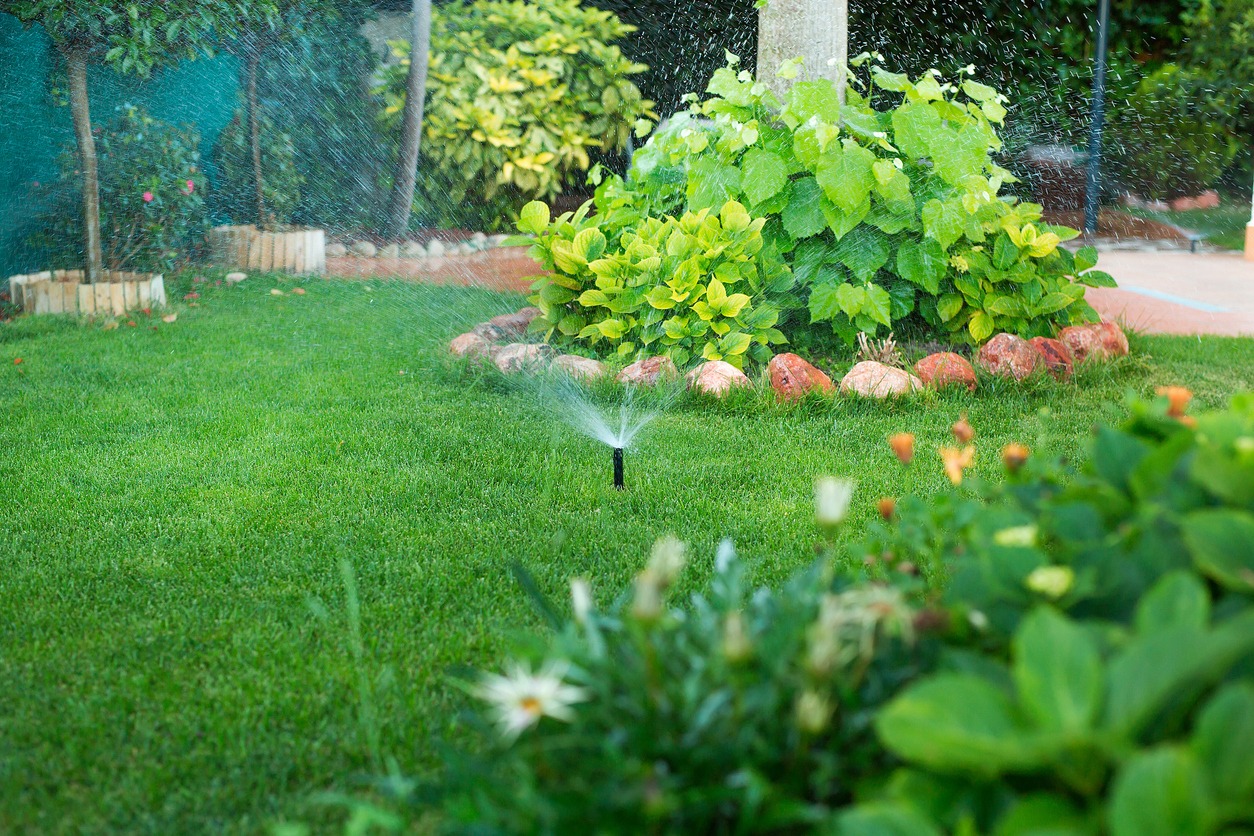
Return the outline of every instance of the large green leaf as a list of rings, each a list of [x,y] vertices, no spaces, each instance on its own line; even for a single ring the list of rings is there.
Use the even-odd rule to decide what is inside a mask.
[[[867,284],[866,289],[866,302],[863,308],[863,312],[876,322],[891,327],[892,323],[892,298],[886,290],[875,284]]]
[[[838,815],[834,829],[830,831],[833,836],[942,836],[942,831],[918,813],[906,806],[879,803],[856,806],[845,810]]]
[[[519,215],[518,228],[522,233],[537,234],[547,228],[550,218],[550,211],[547,205],[539,201],[531,201],[524,206]]]
[[[951,130],[945,130],[945,141],[933,144],[931,154],[937,174],[948,183],[954,186],[961,186],[968,177],[982,175],[987,161],[988,139],[982,127],[972,122],[956,132]]]
[[[816,284],[812,289],[808,302],[808,306],[811,316],[811,322],[830,321],[842,313],[840,287],[850,287],[846,284],[825,284]]]
[[[1189,699],[1224,675],[1238,659],[1254,650],[1254,611],[1246,611],[1210,631],[1184,626],[1161,629],[1147,635],[1138,635],[1111,660],[1108,667],[1107,688],[1103,726],[1124,737],[1134,739],[1170,701]]]
[[[1249,681],[1227,686],[1216,694],[1200,713],[1191,744],[1199,762],[1208,775],[1211,784],[1220,800],[1230,802],[1254,799],[1254,686]]]
[[[1114,781],[1108,812],[1110,832],[1114,836],[1181,836],[1210,833],[1212,803],[1203,772],[1189,750],[1165,747],[1134,756],[1123,768]]]
[[[875,158],[873,153],[851,141],[839,145],[834,144],[821,156],[816,173],[817,182],[834,205],[846,213],[852,213],[867,202],[869,194],[876,182],[871,168]]]
[[[1137,606],[1135,621],[1138,633],[1145,634],[1175,627],[1203,629],[1208,626],[1210,618],[1210,597],[1204,584],[1191,572],[1176,571],[1163,575],[1141,599]]]
[[[823,196],[815,177],[806,176],[791,183],[789,187],[789,199],[781,214],[783,225],[788,234],[796,240],[816,235],[826,229],[827,225],[821,203]]]
[[[841,113],[839,99],[834,85],[828,79],[815,81],[798,81],[790,87],[787,95],[789,111],[797,118],[798,123],[804,123],[815,117],[833,125],[839,122]]]
[[[1194,562],[1201,571],[1228,588],[1244,592],[1254,591],[1254,514],[1244,511],[1225,509],[1207,509],[1189,513],[1182,522],[1183,535]]]
[[[960,202],[932,199],[925,204],[921,215],[926,235],[937,240],[942,248],[946,250],[962,236],[966,218],[966,214]]]
[[[1039,607],[1027,616],[1020,625],[1013,640],[1014,661],[1012,672],[1021,704],[1040,728],[1073,736],[1087,731],[1091,728],[1100,708],[1103,691],[1103,670],[1096,642],[1084,629],[1048,607]]]
[[[742,188],[751,203],[759,203],[778,194],[788,184],[787,167],[784,161],[777,153],[761,148],[753,147],[746,152],[741,160]]]
[[[887,748],[904,759],[945,772],[964,771],[993,775],[1009,770],[1039,766],[1052,756],[1054,741],[1047,737],[1034,737],[1015,716],[1013,705],[1005,693],[982,678],[967,674],[945,674],[935,676],[911,687],[891,701],[876,717],[875,725],[880,738]]]
[[[882,233],[870,226],[860,225],[839,241],[835,249],[836,258],[846,266],[857,279],[864,282],[870,281],[887,262],[891,254],[892,248],[891,241]]]
[[[939,283],[946,273],[948,266],[945,254],[938,242],[931,240],[919,241],[908,239],[901,243],[897,255],[897,272],[901,277],[934,295],[939,292]]]
[[[728,201],[738,197],[741,187],[741,171],[734,166],[721,163],[716,157],[701,157],[690,165],[687,190],[690,210],[697,211],[704,209],[719,209]]]
[[[895,144],[912,160],[933,157],[934,147],[943,145],[946,139],[943,121],[935,108],[928,104],[919,102],[901,106],[894,111],[892,117]]]
[[[835,294],[840,310],[851,319],[860,314],[867,303],[867,289],[845,283],[836,288]]]

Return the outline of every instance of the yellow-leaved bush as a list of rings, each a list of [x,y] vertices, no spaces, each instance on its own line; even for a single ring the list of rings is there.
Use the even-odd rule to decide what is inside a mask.
[[[532,301],[544,312],[533,324],[551,344],[589,345],[604,354],[612,350],[625,359],[663,354],[682,367],[695,358],[726,361],[742,369],[748,356],[762,363],[772,356],[772,346],[788,342],[776,324],[792,296],[793,274],[778,254],[763,245],[763,218],[753,219],[741,203],[728,200],[716,214],[710,208],[676,217],[647,218],[627,229],[614,226],[605,215],[588,217],[590,203],[551,222],[547,205],[535,201],[522,209],[519,230],[536,236],[530,252],[550,272],[536,281]]]
[[[630,77],[648,68],[627,59],[613,42],[635,30],[612,14],[571,0],[540,0],[528,3],[478,0],[440,6],[434,10],[423,130],[419,209],[428,222],[494,228],[511,220],[526,200],[552,198],[589,168],[597,151],[622,151],[633,129],[647,130],[654,103],[644,99]],[[407,41],[390,41],[399,62],[381,71],[377,91],[382,97],[384,130],[398,132],[403,111],[410,47]]]

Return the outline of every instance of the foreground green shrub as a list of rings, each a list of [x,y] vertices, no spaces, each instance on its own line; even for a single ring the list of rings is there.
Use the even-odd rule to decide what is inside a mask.
[[[643,100],[629,77],[648,68],[625,59],[615,41],[635,30],[611,14],[573,0],[543,0],[533,3],[499,0],[477,0],[439,6],[434,12],[422,151],[422,210],[434,220],[449,224],[465,224],[468,212],[476,213],[479,227],[495,226],[509,220],[528,199],[553,197],[591,166],[593,151],[622,151],[637,120],[653,117],[651,101]],[[395,135],[403,110],[410,44],[399,40],[390,44],[401,61],[382,71],[378,89],[384,100],[383,127]]]
[[[793,283],[791,272],[776,253],[763,252],[762,219],[751,220],[742,204],[728,200],[715,215],[710,209],[687,213],[681,218],[645,219],[635,228],[617,231],[586,215],[588,206],[549,225],[547,206],[539,202],[525,206],[519,227],[538,234],[532,252],[551,273],[539,279],[532,300],[543,312],[532,328],[546,329],[545,338],[552,343],[586,343],[595,348],[603,341],[623,357],[665,354],[681,367],[692,359],[725,360],[740,368],[748,356],[765,363],[772,356],[770,347],[787,341],[776,325]]]
[[[851,344],[858,333],[891,329],[977,343],[1002,330],[1025,335],[1051,334],[1059,326],[1097,318],[1084,299],[1084,286],[1110,286],[1114,280],[1093,268],[1097,254],[1089,248],[1074,256],[1059,245],[1078,233],[1041,222],[1041,207],[999,194],[1012,177],[989,156],[1001,146],[995,128],[1005,116],[1004,98],[990,87],[971,80],[942,84],[935,70],[913,80],[870,64],[865,96],[851,86],[846,106],[839,106],[834,85],[826,80],[795,83],[781,103],[747,72],[728,67],[715,72],[705,99],[668,122],[635,156],[626,180],[611,176],[597,191],[595,224],[630,229],[646,218],[720,209],[729,199],[744,203],[751,217],[765,220],[763,258],[784,257],[791,266],[811,323],[824,323]]]
[[[833,551],[778,590],[749,591],[729,543],[720,548],[711,585],[681,609],[664,599],[685,561],[680,543],[661,540],[630,592],[598,610],[584,581],[572,584],[574,619],[566,623],[539,601],[557,631],[527,662],[467,687],[489,707],[474,723],[487,735],[481,753],[452,758],[438,787],[388,782],[407,799],[439,800],[449,829],[472,825],[484,832],[565,833],[595,821],[599,832],[1059,833],[1128,836],[1246,832],[1254,820],[1254,541],[1254,393],[1237,397],[1229,410],[1192,420],[1183,414],[1187,393],[1175,389],[1155,403],[1136,403],[1124,425],[1098,429],[1082,469],[1036,461],[1018,444],[1003,452],[1009,473],[1003,483],[985,484],[963,478],[971,457],[948,447],[942,455],[955,488],[932,502],[880,503],[886,522],[855,547]],[[819,522],[830,528],[844,518],[852,486],[832,479],[816,491]],[[909,461],[911,440],[898,437],[893,449]]]
[[[204,201],[206,181],[200,166],[200,135],[191,127],[179,127],[157,120],[137,106],[125,105],[117,117],[101,126],[95,139],[98,161],[103,262],[107,270],[168,272],[188,260],[203,238],[208,222]],[[75,147],[71,144],[62,151],[59,160],[61,177],[50,200],[50,209],[41,219],[41,231],[33,237],[32,244],[49,250],[52,266],[68,269],[83,268],[81,201],[81,179]]]

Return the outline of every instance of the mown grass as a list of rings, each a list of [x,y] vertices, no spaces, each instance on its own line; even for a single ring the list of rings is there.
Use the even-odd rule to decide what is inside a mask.
[[[936,449],[961,411],[980,432],[978,469],[992,476],[1001,444],[1021,439],[1040,452],[1077,456],[1093,422],[1122,414],[1123,396],[1167,383],[1190,385],[1208,406],[1254,384],[1254,340],[1134,337],[1134,359],[1084,373],[1076,384],[988,385],[976,396],[953,392],[880,405],[841,400],[779,407],[761,388],[717,404],[684,395],[656,419],[627,458],[628,491],[611,489],[607,449],[573,432],[535,397],[448,361],[444,343],[463,325],[518,305],[519,299],[483,292],[388,282],[302,282],[306,296],[269,294],[294,281],[256,276],[235,289],[204,284],[197,308],[180,303],[177,323],[141,316],[115,330],[48,317],[0,324],[0,486],[0,832],[254,833],[283,818],[326,819],[307,803],[317,791],[347,788],[382,752],[410,771],[430,768],[462,697],[447,683],[450,669],[495,665],[512,639],[540,625],[509,572],[513,562],[527,566],[545,592],[562,601],[570,577],[587,576],[603,598],[617,594],[643,562],[655,537],[672,532],[693,544],[689,588],[707,575],[718,539],[732,537],[761,584],[777,581],[813,556],[812,483],[817,474],[845,474],[859,481],[851,532],[870,515],[876,497],[941,486]],[[360,595],[365,663],[354,662],[341,564],[351,563]],[[892,460],[883,438],[900,429],[917,433],[921,453],[909,472]],[[378,724],[360,719],[357,674],[368,673]]]
[[[1238,200],[1213,209],[1197,209],[1178,212],[1159,212],[1146,209],[1129,208],[1125,210],[1134,215],[1171,224],[1201,234],[1207,243],[1227,250],[1240,250],[1244,248],[1245,228],[1250,218],[1250,208],[1247,201]]]

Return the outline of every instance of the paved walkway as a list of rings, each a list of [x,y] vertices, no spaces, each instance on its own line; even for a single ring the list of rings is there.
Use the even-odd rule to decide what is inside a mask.
[[[1103,250],[1098,267],[1112,274],[1121,286],[1117,289],[1089,289],[1086,296],[1102,315],[1137,330],[1158,333],[1183,334],[1254,335],[1254,262],[1244,260],[1240,253],[1215,252],[1195,253],[1180,250],[1140,251]],[[343,277],[400,277],[421,281],[479,286],[493,289],[525,292],[541,268],[520,248],[502,248],[467,256],[419,260],[395,258],[328,258],[328,274]]]
[[[1190,253],[1186,251],[1133,252],[1129,251],[1102,251],[1098,267],[1113,275],[1120,286],[1116,289],[1089,289],[1085,296],[1105,318],[1116,320],[1133,329],[1152,333],[1237,335],[1254,336],[1254,261],[1245,261],[1240,253]]]

